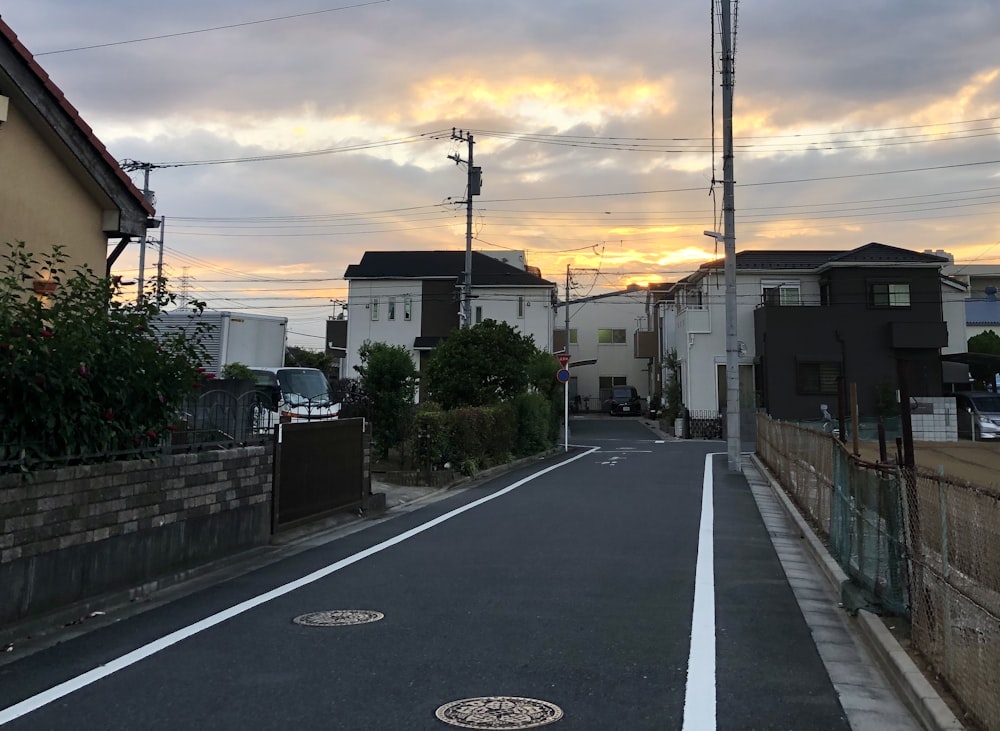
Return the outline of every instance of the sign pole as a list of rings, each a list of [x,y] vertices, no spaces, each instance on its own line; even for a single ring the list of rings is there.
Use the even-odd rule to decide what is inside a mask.
[[[569,353],[564,351],[555,354],[559,362],[561,367],[557,374],[557,380],[561,381],[564,385],[564,451],[568,452],[569,426],[568,422],[569,412],[569,386],[570,376],[568,367],[571,357]]]
[[[568,378],[564,383],[564,426],[565,424],[564,433],[564,452],[568,452],[569,427],[568,422],[569,411]]]

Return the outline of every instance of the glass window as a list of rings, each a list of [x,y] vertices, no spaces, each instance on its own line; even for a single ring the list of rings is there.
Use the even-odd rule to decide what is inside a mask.
[[[396,306],[396,297],[389,297],[387,305],[387,319],[391,321],[391,320],[395,320]]]
[[[797,366],[797,390],[800,395],[836,395],[838,391],[837,384],[840,373],[840,364],[835,362],[799,362]]]
[[[483,316],[483,310],[482,306],[475,306],[475,313],[474,320],[475,324],[481,324]]]
[[[376,297],[371,300],[370,306],[371,320],[375,321],[379,320],[379,299]]]
[[[882,308],[910,307],[910,292],[908,283],[874,282],[869,285],[869,303],[871,307]]]
[[[412,316],[412,298],[408,296],[404,298],[404,321],[410,321]]]
[[[598,340],[599,344],[626,344],[626,332],[624,328],[600,328],[598,332]]]
[[[517,318],[524,318],[525,306],[525,300],[524,296],[518,296],[517,303]]]
[[[578,330],[572,327],[569,331],[569,340],[570,344],[578,344]]]
[[[798,282],[765,282],[762,282],[762,300],[764,304],[772,305],[791,306],[795,306],[801,304],[800,287]]]

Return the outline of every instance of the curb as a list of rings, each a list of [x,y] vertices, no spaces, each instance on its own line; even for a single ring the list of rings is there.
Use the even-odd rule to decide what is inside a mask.
[[[857,612],[856,625],[864,645],[892,686],[900,695],[905,705],[927,731],[965,731],[964,727],[880,618],[867,610],[861,609]],[[819,566],[826,579],[839,596],[850,581],[845,572],[833,558],[795,505],[755,454],[746,455],[765,479],[787,514],[793,521],[805,541],[809,553]]]

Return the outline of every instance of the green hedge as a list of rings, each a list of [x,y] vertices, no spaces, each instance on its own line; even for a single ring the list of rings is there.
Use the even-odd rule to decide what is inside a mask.
[[[419,465],[426,470],[449,463],[453,468],[467,475],[474,475],[480,470],[510,461],[512,458],[531,455],[552,447],[554,443],[550,421],[551,407],[547,398],[538,394],[524,394],[511,401],[496,406],[459,408],[445,411],[434,405],[423,405],[416,417],[412,452]]]

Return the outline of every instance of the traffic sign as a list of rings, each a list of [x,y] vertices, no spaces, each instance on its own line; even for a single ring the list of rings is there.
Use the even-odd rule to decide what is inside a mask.
[[[557,353],[556,356],[559,362],[563,369],[566,368],[571,359],[571,354],[563,352],[561,353]]]
[[[564,368],[559,370],[556,376],[558,381],[562,383],[567,383],[570,379],[570,374],[568,370]]]

